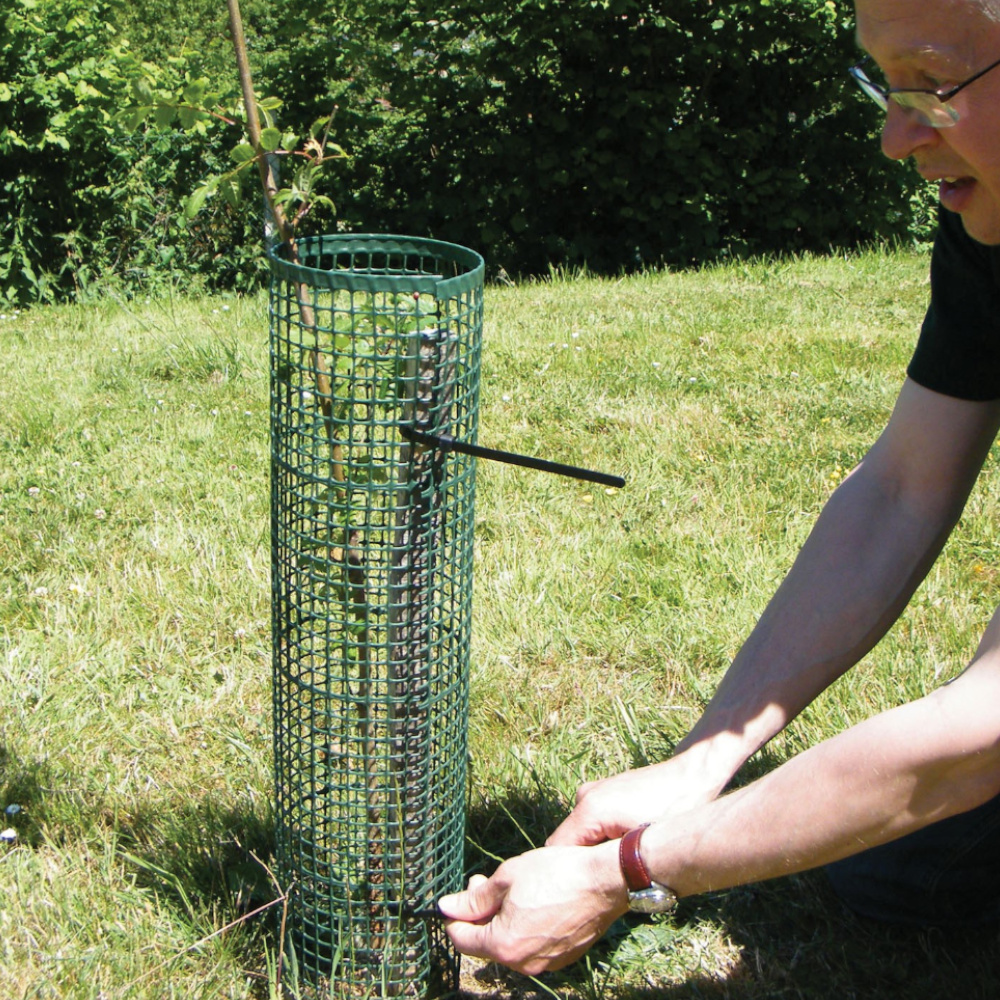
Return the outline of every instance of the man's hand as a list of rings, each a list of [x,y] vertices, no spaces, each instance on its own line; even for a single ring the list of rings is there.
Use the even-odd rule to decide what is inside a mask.
[[[634,827],[694,808],[714,799],[718,790],[699,775],[700,780],[691,780],[685,759],[676,756],[670,760],[581,785],[578,790],[574,809],[546,840],[547,846],[593,845],[618,838]]]
[[[564,967],[579,958],[627,908],[627,893],[618,863],[617,843],[593,848],[540,848],[504,862],[491,877],[473,876],[466,891],[443,897],[437,905],[448,919],[446,930],[456,948],[464,954],[495,961],[528,975]]]

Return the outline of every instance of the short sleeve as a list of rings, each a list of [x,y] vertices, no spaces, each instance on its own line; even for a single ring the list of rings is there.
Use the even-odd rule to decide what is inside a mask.
[[[1000,398],[1000,248],[980,244],[966,234],[959,215],[940,207],[939,225],[931,260],[931,300],[907,374],[917,383],[936,392],[968,400],[983,401]]]

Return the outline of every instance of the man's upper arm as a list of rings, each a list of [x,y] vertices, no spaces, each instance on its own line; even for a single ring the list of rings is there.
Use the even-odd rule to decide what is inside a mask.
[[[953,520],[958,518],[1000,426],[1000,400],[984,402],[964,400],[934,392],[907,378],[900,393],[888,425],[863,462],[866,474],[875,475],[888,495],[907,504],[923,508],[928,515]]]

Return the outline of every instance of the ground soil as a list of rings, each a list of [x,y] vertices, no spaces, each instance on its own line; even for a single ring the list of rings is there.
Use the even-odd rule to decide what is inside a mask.
[[[512,972],[494,963],[490,963],[477,959],[462,957],[460,980],[460,996],[463,1000],[475,998],[479,1000],[551,1000],[552,994],[540,988],[530,979]]]

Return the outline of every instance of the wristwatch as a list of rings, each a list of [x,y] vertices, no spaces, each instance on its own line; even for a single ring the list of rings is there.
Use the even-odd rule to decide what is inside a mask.
[[[639,852],[640,839],[648,824],[644,824],[627,832],[620,840],[619,858],[621,869],[628,889],[629,911],[649,914],[666,912],[673,908],[677,898],[675,893],[666,886],[653,881],[650,877]]]

